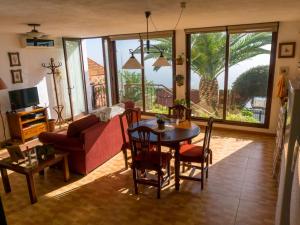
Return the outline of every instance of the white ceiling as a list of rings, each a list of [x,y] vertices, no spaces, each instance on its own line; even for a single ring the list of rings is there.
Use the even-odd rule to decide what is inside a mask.
[[[145,23],[144,10],[151,10],[153,20],[159,30],[165,30],[174,29],[180,10],[180,4],[181,0],[0,0],[0,33],[23,33],[30,30],[26,23],[39,23],[43,25],[38,29],[42,32],[56,36],[76,36],[80,37],[141,32],[145,32]],[[260,22],[283,21],[300,20],[300,0],[186,0],[187,5],[178,28],[206,27],[211,26],[252,23]],[[153,31],[153,26],[149,28]]]

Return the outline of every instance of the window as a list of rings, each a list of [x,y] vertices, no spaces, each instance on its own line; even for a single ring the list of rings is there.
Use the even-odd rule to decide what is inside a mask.
[[[190,67],[191,71],[190,88],[190,106],[192,109],[192,113],[194,117],[206,117],[214,116],[212,117],[223,119],[223,109],[224,89],[226,44],[226,33],[224,32],[212,32],[191,34],[191,44],[190,48],[191,54]]]
[[[274,64],[277,33],[277,23],[266,24],[233,26],[192,30],[186,30],[188,55],[189,59],[187,84],[188,88],[187,95],[192,112],[193,118],[206,118],[212,116],[221,122],[233,123],[234,124],[259,126],[264,127],[268,126],[270,110]]]
[[[118,92],[118,99],[120,103],[129,100],[134,101],[137,107],[140,107],[144,112],[151,113],[168,113],[168,107],[173,105],[174,95],[173,79],[174,71],[172,59],[173,59],[173,37],[169,35],[166,37],[151,37],[150,41],[151,45],[154,45],[163,50],[165,56],[171,65],[170,67],[166,67],[156,68],[152,66],[155,61],[159,56],[159,53],[151,53],[147,54],[145,46],[143,49],[143,56],[141,53],[141,49],[146,42],[146,38],[143,37],[134,39],[119,40],[115,40],[115,55]],[[139,47],[139,53],[135,53],[135,58],[143,65],[143,69],[123,69],[122,67],[130,56],[129,49],[136,49]]]
[[[129,55],[129,49],[134,49],[140,45],[140,40],[136,39],[131,40],[120,40],[116,41],[116,51],[117,69],[118,91],[119,101],[124,102],[130,100],[135,102],[136,107],[143,108],[142,83],[142,70],[138,69],[134,70],[130,69],[122,69],[122,67],[128,59]],[[141,54],[135,54],[136,59],[141,63]]]

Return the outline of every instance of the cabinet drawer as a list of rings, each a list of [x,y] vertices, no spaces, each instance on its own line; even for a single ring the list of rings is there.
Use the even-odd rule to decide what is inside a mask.
[[[25,140],[26,139],[27,139],[37,136],[42,132],[47,131],[47,127],[46,123],[43,123],[36,125],[26,129],[23,132]]]

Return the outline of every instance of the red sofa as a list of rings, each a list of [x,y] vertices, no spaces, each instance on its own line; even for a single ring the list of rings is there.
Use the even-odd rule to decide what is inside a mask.
[[[59,133],[44,132],[39,135],[39,139],[42,143],[53,144],[57,149],[69,152],[69,165],[71,171],[85,175],[104,163],[120,152],[123,143],[119,118],[118,116],[113,117],[109,122],[102,122],[94,115],[90,115],[86,117],[71,123],[68,128],[67,132]]]

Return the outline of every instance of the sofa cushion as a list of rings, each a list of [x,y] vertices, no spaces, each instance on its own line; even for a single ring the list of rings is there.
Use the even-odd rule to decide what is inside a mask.
[[[82,131],[88,128],[98,122],[99,122],[99,119],[94,115],[90,115],[86,117],[85,117],[74,122],[70,124],[68,128],[67,135],[69,137],[79,137]]]

